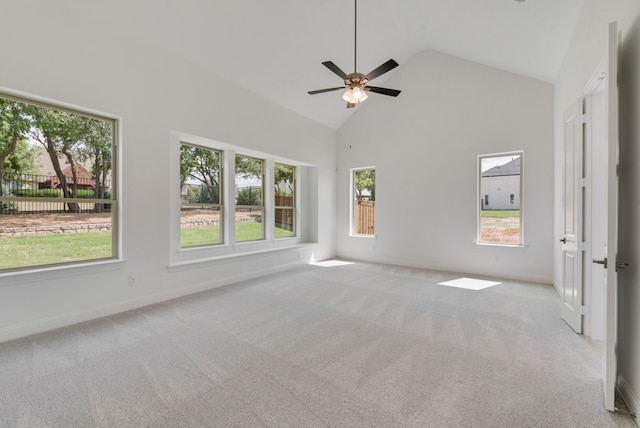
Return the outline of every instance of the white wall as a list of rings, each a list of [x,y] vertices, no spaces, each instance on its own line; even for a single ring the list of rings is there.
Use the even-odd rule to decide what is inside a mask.
[[[0,68],[0,86],[116,115],[122,118],[122,222],[124,262],[106,267],[50,270],[37,275],[0,275],[0,341],[26,334],[228,283],[315,258],[332,257],[335,252],[335,131],[319,125],[194,66],[175,56],[117,35],[101,24],[60,2],[27,0],[18,2],[5,2],[2,6],[3,32],[12,43],[3,43],[3,59]],[[317,198],[304,202],[312,226],[305,229],[309,241],[319,241],[316,245],[193,265],[186,268],[168,270],[170,255],[170,140],[172,129],[314,165],[306,174],[311,187],[318,186]],[[128,286],[128,275],[136,275],[136,287]]]
[[[619,259],[629,262],[634,269],[619,273],[619,312],[618,361],[621,386],[627,402],[635,412],[640,412],[640,316],[640,275],[637,270],[640,265],[640,229],[637,222],[640,217],[640,194],[638,166],[640,162],[640,119],[640,3],[636,0],[586,0],[568,51],[555,86],[555,170],[556,174],[555,195],[554,236],[559,239],[561,231],[562,184],[560,180],[563,162],[562,137],[562,114],[582,92],[584,87],[604,57],[607,41],[608,23],[617,21],[622,34],[620,81],[620,151],[621,155]],[[559,288],[561,279],[560,269],[561,263],[560,245],[554,239],[554,284]]]
[[[398,99],[373,94],[338,132],[338,254],[344,257],[422,267],[546,282],[552,281],[552,267],[553,183],[551,174],[553,149],[553,87],[548,84],[436,52],[425,50],[400,67],[383,86],[403,90]],[[508,152],[524,149],[524,247],[506,247],[477,245],[477,155]],[[376,166],[376,238],[349,237],[349,168]]]

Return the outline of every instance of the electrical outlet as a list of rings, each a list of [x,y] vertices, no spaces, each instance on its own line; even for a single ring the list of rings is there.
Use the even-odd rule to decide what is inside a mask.
[[[134,276],[129,276],[129,286],[136,286],[136,277]]]

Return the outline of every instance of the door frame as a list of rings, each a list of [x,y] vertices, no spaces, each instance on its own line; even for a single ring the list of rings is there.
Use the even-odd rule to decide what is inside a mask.
[[[594,246],[605,243],[599,238],[606,239],[606,200],[601,197],[606,197],[606,188],[596,188],[603,183],[597,183],[598,172],[607,171],[607,158],[602,156],[600,150],[604,149],[606,155],[607,146],[606,123],[608,119],[606,112],[606,99],[596,97],[606,90],[607,61],[605,57],[596,69],[583,91],[584,106],[583,110],[586,117],[584,131],[584,175],[586,182],[584,189],[584,206],[583,217],[585,247],[583,269],[583,302],[587,309],[584,313],[583,325],[584,329],[583,334],[595,340],[604,340],[606,324],[606,313],[605,300],[597,298],[603,290],[597,290],[596,286],[598,279],[593,277],[593,272],[603,269],[601,265],[594,265],[591,261],[595,258],[604,258],[606,254],[599,254],[604,247],[599,249]],[[594,114],[594,107],[603,109],[598,114]],[[599,236],[598,229],[605,235]],[[593,106],[597,102],[603,104]],[[604,203],[600,207],[597,202]],[[606,176],[601,178],[606,180]]]

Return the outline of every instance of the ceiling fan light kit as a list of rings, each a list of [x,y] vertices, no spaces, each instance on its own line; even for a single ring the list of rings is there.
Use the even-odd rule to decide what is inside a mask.
[[[368,97],[367,91],[381,94],[396,97],[400,94],[400,90],[369,86],[366,86],[368,82],[381,75],[397,67],[398,63],[392,58],[366,75],[357,72],[357,0],[354,0],[354,72],[348,75],[331,61],[326,61],[321,63],[326,67],[344,80],[344,86],[311,91],[307,92],[311,95],[328,92],[336,91],[344,89],[343,98],[347,103],[347,108],[353,108],[357,104],[367,99]]]

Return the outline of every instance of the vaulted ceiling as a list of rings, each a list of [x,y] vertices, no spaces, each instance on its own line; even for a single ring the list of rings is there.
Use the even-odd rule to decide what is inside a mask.
[[[340,79],[320,64],[330,59],[348,73],[353,72],[354,0],[120,0],[104,1],[73,2],[74,13],[87,13],[103,21],[116,30],[172,52],[279,104],[336,130],[349,116],[340,91],[310,96],[308,90],[340,86]],[[381,86],[417,52],[432,49],[551,83],[556,78],[584,0],[359,0],[358,5],[358,72],[366,73],[391,58],[400,63],[400,67],[375,80],[375,86]],[[361,108],[381,95],[373,94]]]

